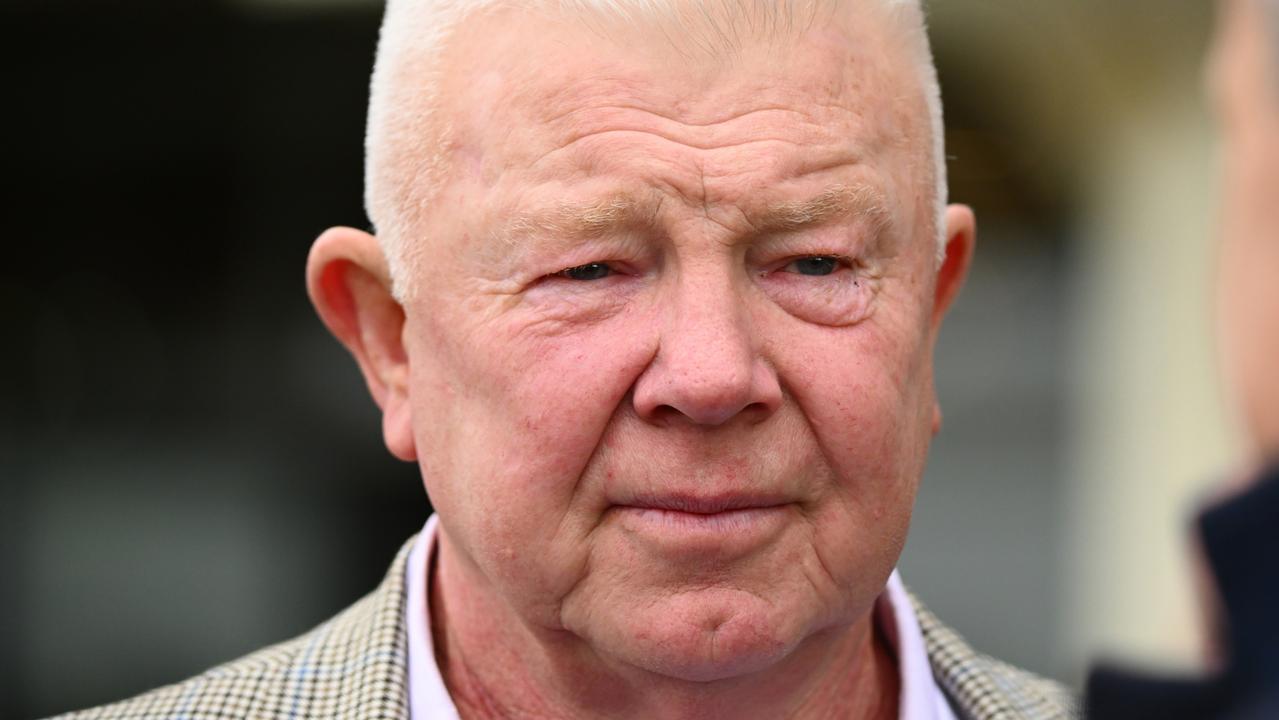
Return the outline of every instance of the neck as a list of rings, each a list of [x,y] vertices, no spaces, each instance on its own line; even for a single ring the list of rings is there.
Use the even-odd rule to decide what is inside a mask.
[[[455,557],[444,533],[440,533],[435,561],[431,563],[430,610],[435,655],[447,688],[462,717],[468,720],[523,718],[659,718],[663,720],[714,717],[877,720],[896,719],[900,684],[895,660],[870,611],[853,624],[834,627],[806,638],[786,659],[764,672],[712,682],[694,682],[659,675],[612,661],[565,631],[529,627],[494,591]]]

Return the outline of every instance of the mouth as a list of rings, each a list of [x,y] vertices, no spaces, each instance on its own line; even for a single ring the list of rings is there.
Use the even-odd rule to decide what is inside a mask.
[[[611,511],[632,536],[667,550],[684,554],[691,551],[697,554],[734,555],[749,551],[767,543],[786,528],[794,504],[780,497],[742,494],[710,495],[669,494],[631,498],[612,507]]]
[[[764,495],[730,494],[703,496],[688,494],[669,494],[661,495],[638,496],[624,503],[620,503],[618,507],[694,515],[714,515],[753,510],[763,510],[781,507],[790,503],[780,497]]]

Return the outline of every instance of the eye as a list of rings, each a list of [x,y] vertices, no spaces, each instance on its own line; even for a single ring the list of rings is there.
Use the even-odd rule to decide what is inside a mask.
[[[567,279],[577,281],[593,281],[603,279],[615,273],[610,266],[604,263],[590,263],[583,265],[574,267],[563,270],[555,274]]]
[[[799,255],[792,252],[779,253],[772,262],[764,261],[758,276],[759,285],[778,307],[795,317],[806,322],[834,327],[851,326],[868,318],[880,288],[882,275],[876,259],[856,255],[828,254]],[[812,248],[808,250],[821,253],[822,248]]]
[[[829,276],[838,270],[841,264],[841,259],[833,256],[812,256],[794,260],[783,268],[784,271],[807,276]]]

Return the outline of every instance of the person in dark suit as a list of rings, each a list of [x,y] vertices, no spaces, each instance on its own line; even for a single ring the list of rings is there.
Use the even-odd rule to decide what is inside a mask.
[[[1279,719],[1279,0],[1220,0],[1217,34],[1210,62],[1209,83],[1222,128],[1223,200],[1219,264],[1219,319],[1222,359],[1251,443],[1239,486],[1226,489],[1227,497],[1200,514],[1197,529],[1218,610],[1217,635],[1223,655],[1213,676],[1200,679],[1153,678],[1102,666],[1088,680],[1087,715],[1094,720],[1138,718],[1240,720]]]

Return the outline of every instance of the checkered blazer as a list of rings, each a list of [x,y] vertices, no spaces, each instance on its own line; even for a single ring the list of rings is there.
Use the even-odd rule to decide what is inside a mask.
[[[405,607],[406,598],[405,569],[412,539],[400,551],[380,587],[332,619],[301,636],[212,669],[186,681],[158,689],[123,702],[60,716],[59,720],[330,720],[408,720],[407,693]],[[1078,717],[1075,700],[1063,687],[977,653],[915,600],[920,622],[935,676],[962,720],[1067,720]]]

